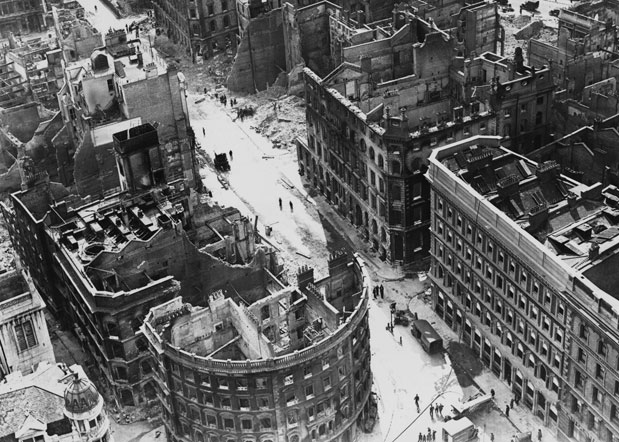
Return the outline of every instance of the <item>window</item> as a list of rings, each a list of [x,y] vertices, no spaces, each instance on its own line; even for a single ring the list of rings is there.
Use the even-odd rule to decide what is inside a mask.
[[[260,418],[260,423],[262,431],[263,430],[270,430],[272,427],[271,418],[267,416],[268,417],[264,417]]]
[[[239,398],[239,406],[241,410],[249,410],[250,408],[250,403],[249,398]]]
[[[266,389],[267,387],[267,382],[266,378],[256,378],[256,388],[259,389]]]
[[[607,354],[607,347],[604,341],[600,340],[599,342],[598,340],[598,353],[601,357],[605,358]]]
[[[225,418],[223,419],[224,423],[224,429],[228,431],[234,430],[234,420],[231,418]]]
[[[304,377],[307,378],[311,377],[312,375],[312,367],[310,366],[305,366],[304,369]]]
[[[596,368],[595,373],[596,378],[602,380],[604,379],[604,374],[605,370],[604,369],[600,364],[596,364]]]
[[[285,375],[284,384],[287,385],[291,385],[293,382],[293,375],[291,374],[286,376]]]
[[[18,350],[20,353],[25,351],[36,346],[37,342],[31,320],[25,320],[21,322],[16,324],[14,328],[17,340]]]
[[[252,420],[250,419],[245,419],[245,418],[241,420],[242,431],[251,431],[252,429]]]
[[[113,92],[114,90],[114,83],[113,79],[108,79],[107,82],[108,90],[109,92]]]
[[[312,384],[305,386],[305,391],[306,399],[309,399],[314,397],[314,391],[313,386]]]
[[[225,28],[229,27],[230,25],[230,20],[228,16],[224,16],[223,20],[223,24]]]
[[[327,376],[323,378],[323,386],[325,391],[330,389],[331,387],[331,381],[330,376]]]
[[[229,384],[227,379],[221,378],[219,380],[219,388],[224,390],[228,390],[229,388]]]

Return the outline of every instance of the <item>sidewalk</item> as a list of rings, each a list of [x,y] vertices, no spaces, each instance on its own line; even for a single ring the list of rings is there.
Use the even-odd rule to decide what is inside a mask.
[[[494,442],[509,442],[515,434],[525,432],[531,432],[532,441],[537,441],[538,430],[542,429],[542,442],[557,442],[556,429],[545,427],[542,421],[534,415],[521,403],[509,410],[509,418],[504,413],[513,396],[510,386],[498,378],[488,369],[480,363],[481,371],[470,373],[472,380],[479,390],[488,394],[492,389],[496,392],[493,406],[472,414],[468,417],[480,428],[480,442],[490,442],[490,433],[494,434]],[[451,342],[457,343],[459,339],[458,334],[450,328],[435,314],[430,303],[425,301],[422,295],[410,299],[408,307],[411,312],[415,312],[422,318],[428,320],[443,338],[446,346]]]

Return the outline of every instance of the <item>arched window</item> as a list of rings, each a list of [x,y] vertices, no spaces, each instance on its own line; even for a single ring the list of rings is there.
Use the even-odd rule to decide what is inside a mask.
[[[366,148],[366,144],[364,140],[362,138],[359,143],[359,149],[363,152],[365,152]]]
[[[213,21],[210,21],[209,26],[211,31],[215,31],[216,29],[216,23],[213,19]]]
[[[223,20],[223,24],[225,28],[229,27],[230,24],[230,20],[228,16],[224,16]]]
[[[392,162],[392,173],[395,174],[400,174],[401,172],[401,165],[399,161],[395,160],[393,161]]]
[[[368,157],[373,161],[375,161],[375,152],[373,148],[371,147],[369,148]]]
[[[377,225],[376,220],[373,219],[372,222],[372,230],[373,234],[377,234],[378,233],[378,229]]]
[[[386,241],[386,232],[384,228],[382,227],[381,226],[380,231],[381,241],[384,242]]]
[[[379,154],[378,157],[378,167],[381,169],[385,168],[384,167],[384,163],[383,156]]]

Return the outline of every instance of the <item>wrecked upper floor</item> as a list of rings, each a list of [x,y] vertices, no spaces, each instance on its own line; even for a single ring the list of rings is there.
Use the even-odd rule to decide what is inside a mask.
[[[226,294],[221,290],[209,295],[208,307],[195,307],[177,298],[152,309],[145,321],[145,333],[153,340],[202,358],[238,361],[273,358],[307,348],[332,335],[361,305],[363,289],[363,280],[359,267],[349,260],[345,253],[337,253],[329,258],[329,276],[314,281],[313,269],[303,267],[298,275],[299,287],[291,287],[273,275],[269,275],[270,282],[265,292],[251,297],[245,297],[233,292]]]

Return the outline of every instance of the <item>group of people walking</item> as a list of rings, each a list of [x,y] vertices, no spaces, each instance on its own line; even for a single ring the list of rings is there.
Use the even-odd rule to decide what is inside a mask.
[[[373,295],[374,299],[376,299],[380,296],[381,299],[384,299],[384,287],[382,284],[379,286],[375,286],[373,289]]]

